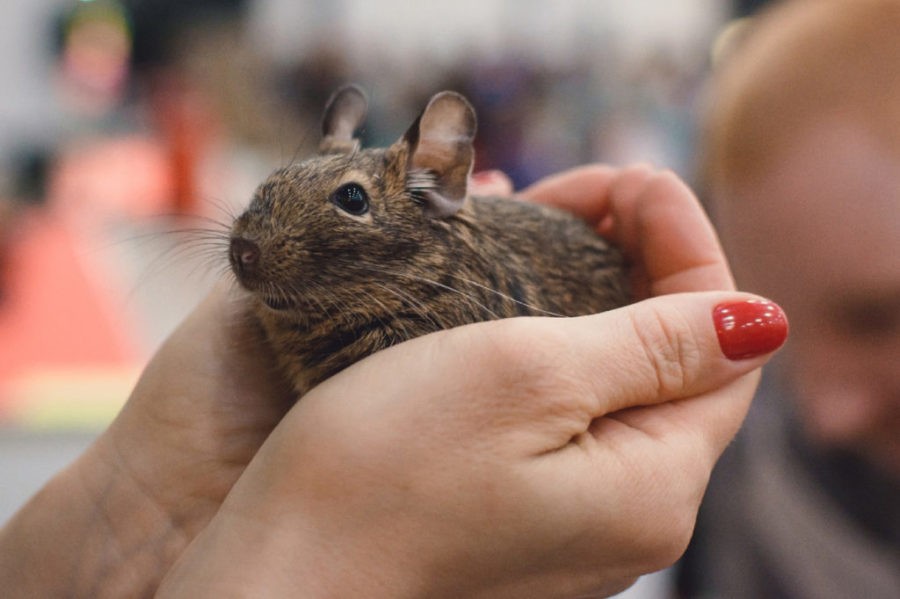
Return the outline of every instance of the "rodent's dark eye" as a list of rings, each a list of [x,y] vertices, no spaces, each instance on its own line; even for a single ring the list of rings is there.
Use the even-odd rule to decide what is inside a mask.
[[[331,201],[346,212],[357,216],[365,214],[369,209],[369,199],[367,194],[363,187],[356,183],[348,183],[337,189],[331,196]]]

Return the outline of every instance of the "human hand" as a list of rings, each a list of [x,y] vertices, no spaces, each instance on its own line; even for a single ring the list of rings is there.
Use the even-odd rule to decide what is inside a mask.
[[[242,292],[228,282],[220,282],[208,297],[179,326],[150,361],[120,414],[92,448],[100,457],[115,465],[119,475],[129,477],[181,530],[176,532],[192,537],[206,523],[266,437],[295,401],[294,393],[274,366],[275,360]]]
[[[217,511],[222,500],[260,445],[293,401],[269,366],[272,361],[258,331],[247,318],[245,308],[221,285],[177,330],[151,362],[121,415],[84,456],[62,473],[5,527],[0,543],[17,547],[0,559],[0,575],[9,588],[60,590],[73,594],[95,595],[98,588],[136,595],[153,589],[177,556]],[[611,195],[612,187],[596,176],[603,167],[589,167],[582,173],[575,171],[561,176],[542,190],[552,197],[569,198],[572,208],[583,210]],[[651,210],[627,209],[630,203],[614,198],[607,203],[622,206],[640,222],[660,202],[688,203],[688,210],[678,213],[684,222],[682,239],[673,238],[673,246],[698,239],[708,226],[686,189],[660,189],[640,203]],[[705,236],[712,241],[684,259],[676,280],[704,289],[699,279],[687,276],[699,268],[706,254],[717,250],[714,237]],[[621,180],[638,179],[628,172],[615,171]],[[725,272],[724,281],[731,281],[720,255],[715,255]],[[627,246],[630,238],[623,232],[621,242]],[[42,563],[40,572],[28,565]],[[651,251],[638,254],[655,259]],[[63,576],[53,576],[61,567]]]
[[[668,565],[684,551],[710,470],[740,421],[756,379],[746,376],[768,356],[729,361],[720,347],[713,320],[714,305],[748,299],[745,295],[711,292],[660,297],[600,315],[565,320],[517,319],[477,324],[417,339],[370,357],[313,389],[279,424],[227,498],[221,510],[176,564],[160,591],[160,597],[226,593],[251,596],[368,597],[575,597],[619,591],[639,575]],[[772,351],[783,336],[761,346]]]
[[[161,593],[176,595],[217,588],[253,594],[327,596],[577,596],[618,591],[639,575],[674,562],[686,545],[710,470],[743,418],[757,380],[756,370],[783,339],[787,329],[779,309],[732,292],[678,293],[731,287],[731,277],[715,237],[693,196],[673,175],[641,168],[622,171],[592,167],[547,180],[526,192],[581,212],[621,245],[632,262],[642,294],[662,296],[612,312],[574,319],[517,319],[472,325],[410,341],[366,359],[312,390],[277,427],[216,516],[171,572]],[[755,313],[743,329],[730,333],[715,306],[730,303]]]
[[[225,284],[220,284],[172,334],[152,359],[119,416],[79,459],[52,479],[0,532],[0,586],[19,596],[141,596],[151,593],[187,544],[208,523],[256,450],[293,403],[293,396],[270,366],[275,362],[244,302]]]

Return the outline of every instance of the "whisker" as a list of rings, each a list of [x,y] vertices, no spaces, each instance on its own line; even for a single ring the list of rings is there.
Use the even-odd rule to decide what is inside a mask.
[[[427,306],[413,296],[398,289],[393,289],[385,284],[376,281],[376,283],[380,288],[398,298],[403,302],[409,304],[411,309],[418,315],[432,324],[436,330],[441,330],[447,328],[444,323],[434,319],[432,311],[427,310]]]
[[[391,314],[390,308],[382,301],[374,295],[364,290],[361,292],[374,304],[380,307],[386,314]],[[403,322],[396,319],[392,322],[400,324],[404,331],[404,338],[410,338],[410,332]],[[388,329],[388,325],[376,313],[373,318],[380,323],[382,329]]]
[[[409,339],[414,337],[417,335],[412,331],[404,318],[395,318],[393,322],[400,328],[404,339]],[[432,325],[437,326],[427,315],[422,313],[415,305],[410,306],[415,314],[422,317],[424,320],[428,320]],[[370,297],[374,302],[382,306],[384,309],[389,310],[385,303],[370,293],[366,292],[366,295]],[[386,286],[378,284],[383,290],[393,294],[403,302],[404,299],[400,293],[394,293],[391,289]]]
[[[209,216],[201,216],[209,221],[221,225],[226,229],[230,228],[230,224],[239,216],[240,210],[225,199],[208,196],[203,199],[203,202],[214,209],[218,213],[223,216],[225,220],[221,222]]]
[[[564,315],[543,309],[530,303],[519,300],[500,291],[484,285],[476,281],[470,280],[456,274],[450,273],[450,276],[470,285],[474,286],[493,294],[501,298],[545,315],[555,317],[564,317]]]
[[[190,272],[185,276],[192,277],[201,267],[208,274],[226,263],[228,237],[223,229],[196,227],[181,227],[141,232],[115,242],[112,245],[130,244],[132,251],[152,243],[165,245],[157,250],[143,251],[136,255],[149,258],[137,270],[139,274],[125,294],[127,301],[132,301],[142,286],[162,273],[190,265]]]
[[[543,309],[530,303],[519,300],[504,293],[478,282],[453,273],[446,273],[451,277],[463,283],[477,288],[494,295],[504,300],[527,308],[544,315],[555,317],[564,317],[564,315],[551,311]],[[481,308],[487,309],[487,307],[477,301],[476,297],[464,291],[427,278],[419,275],[381,268],[381,272],[394,276],[402,278],[415,280],[458,293],[465,296],[471,301],[475,302]],[[490,312],[499,318],[496,314],[488,310]]]
[[[384,268],[382,272],[398,277],[425,283],[432,286],[449,291],[458,295],[469,301],[469,303],[483,310],[495,319],[499,319],[502,317],[481,302],[472,294],[445,284],[423,277],[419,275],[415,275],[398,271],[390,271]]]

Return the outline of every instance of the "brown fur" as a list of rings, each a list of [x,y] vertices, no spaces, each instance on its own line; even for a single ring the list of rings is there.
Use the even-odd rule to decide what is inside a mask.
[[[389,148],[359,150],[327,133],[322,147],[330,153],[342,141],[348,151],[324,154],[275,172],[260,186],[247,210],[234,223],[231,238],[250,241],[258,247],[258,258],[249,269],[232,249],[232,265],[239,282],[258,298],[257,313],[279,357],[280,364],[301,395],[317,383],[371,353],[416,336],[477,321],[529,315],[570,316],[594,313],[629,303],[622,257],[582,221],[560,211],[518,200],[483,197],[452,198],[471,168],[471,137],[474,133],[474,112],[459,95],[440,102],[442,119],[448,101],[460,102],[460,130],[469,135],[466,144],[453,136],[442,160],[440,138],[428,142],[430,170],[416,167],[417,140],[429,132],[417,131],[418,119],[406,136]],[[368,193],[371,209],[363,216],[351,216],[328,199],[335,190],[349,182],[359,183]]]

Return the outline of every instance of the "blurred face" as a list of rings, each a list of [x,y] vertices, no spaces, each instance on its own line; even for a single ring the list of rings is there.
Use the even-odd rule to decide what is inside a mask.
[[[754,181],[718,191],[721,231],[742,288],[764,294],[780,303],[790,318],[791,335],[784,357],[787,374],[799,401],[799,414],[810,437],[818,444],[848,448],[900,479],[900,157],[879,145],[874,136],[848,122],[820,122],[817,129],[805,135],[776,156],[778,167]]]

